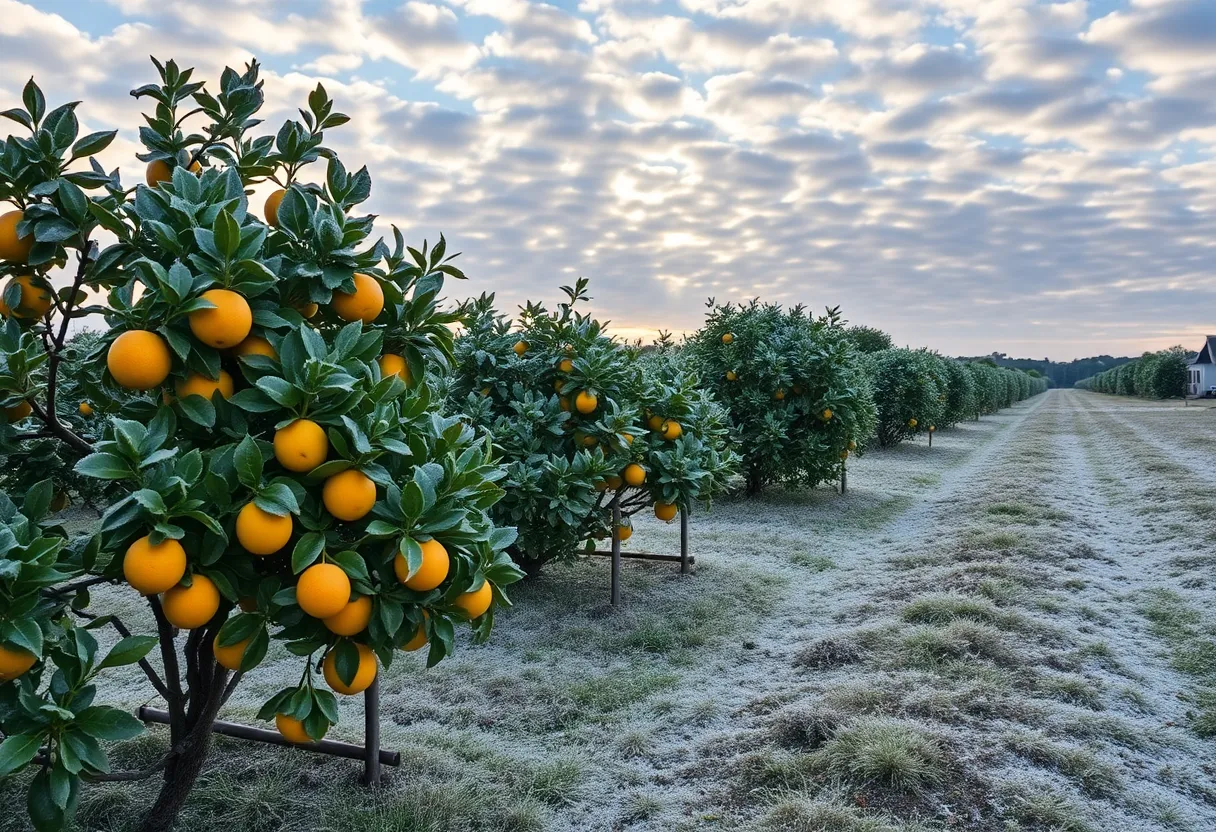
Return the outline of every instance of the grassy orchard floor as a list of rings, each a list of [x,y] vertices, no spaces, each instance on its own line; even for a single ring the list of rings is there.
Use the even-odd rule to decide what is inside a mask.
[[[850,467],[850,492],[776,492],[758,501],[725,501],[691,525],[699,574],[682,580],[673,565],[626,563],[623,611],[606,608],[608,563],[598,559],[551,572],[521,590],[488,646],[469,647],[425,674],[418,656],[408,656],[384,673],[384,745],[403,751],[404,764],[375,798],[356,786],[359,764],[221,739],[183,820],[182,830],[769,830],[859,832],[938,829],[1027,830],[1193,830],[1216,827],[1216,750],[1203,733],[1216,733],[1216,593],[1211,490],[1216,481],[1212,410],[1056,390],[1004,413],[939,434],[930,451],[923,441],[869,454]],[[127,785],[89,788],[79,813],[83,829],[124,830],[149,796]],[[249,721],[261,700],[299,672],[299,659],[272,653],[223,716]],[[679,526],[640,521],[631,548],[676,552]],[[119,763],[134,767],[162,747],[156,731],[118,750]],[[362,698],[352,698],[333,736],[359,741]],[[146,689],[132,675],[114,678],[126,705],[139,705]],[[113,590],[114,609],[137,609],[129,593]],[[23,828],[8,811],[0,811],[0,830]],[[0,792],[0,807],[17,805],[12,789]]]

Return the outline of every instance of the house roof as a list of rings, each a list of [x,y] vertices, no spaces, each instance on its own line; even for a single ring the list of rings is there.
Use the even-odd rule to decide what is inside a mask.
[[[1208,335],[1203,346],[1199,351],[1195,358],[1190,361],[1189,364],[1209,364],[1216,363],[1216,336]]]

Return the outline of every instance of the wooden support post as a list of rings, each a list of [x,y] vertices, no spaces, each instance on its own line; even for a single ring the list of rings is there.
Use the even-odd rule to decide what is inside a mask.
[[[840,484],[840,492],[842,495],[846,493],[847,489],[847,464],[842,464]]]
[[[613,530],[611,544],[611,603],[614,607],[620,604],[620,582],[621,544],[619,532],[621,521],[619,494],[613,497],[612,506]]]
[[[931,448],[933,443],[934,430],[930,430],[929,433],[928,443],[928,447]]]
[[[364,785],[370,788],[379,788],[381,780],[380,755],[379,683],[379,674],[364,692],[365,706]]]
[[[365,760],[366,752],[363,746],[331,740],[323,740],[302,744],[291,743],[276,731],[219,720],[215,720],[211,729],[213,733],[241,739],[294,748],[304,751],[355,760]],[[165,710],[142,705],[137,712],[137,718],[145,722],[160,724],[169,724],[169,714]],[[399,766],[401,759],[400,752],[379,749],[378,754],[379,765]]]
[[[688,511],[685,509],[680,512],[681,539],[680,542],[680,573],[686,575],[691,573],[691,564],[689,554],[689,526]]]

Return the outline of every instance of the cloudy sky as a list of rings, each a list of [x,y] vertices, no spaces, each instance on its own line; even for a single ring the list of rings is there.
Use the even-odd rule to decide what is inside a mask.
[[[1054,359],[1198,343],[1216,328],[1216,8],[1214,0],[585,0],[294,0],[34,0],[0,0],[0,109],[17,105],[25,78],[34,74],[52,101],[78,98],[87,129],[124,128],[104,160],[136,178],[138,105],[126,91],[156,77],[147,55],[176,59],[209,79],[255,55],[264,65],[270,122],[290,117],[319,79],[354,121],[326,136],[351,168],[367,163],[375,181],[368,208],[418,241],[446,233],[472,279],[451,289],[455,297],[492,289],[510,309],[527,298],[556,300],[558,284],[590,276],[596,312],[627,336],[696,329],[708,297],[842,306],[848,319],[886,328],[900,342],[966,355],[993,351]]]

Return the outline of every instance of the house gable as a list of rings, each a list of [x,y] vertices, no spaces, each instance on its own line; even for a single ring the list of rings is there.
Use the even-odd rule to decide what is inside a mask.
[[[1193,365],[1200,364],[1212,364],[1216,363],[1216,336],[1207,336],[1205,343],[1196,356],[1190,363]]]

